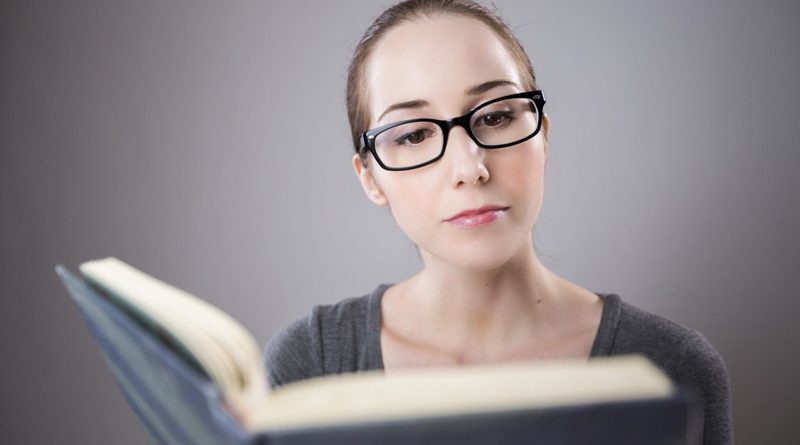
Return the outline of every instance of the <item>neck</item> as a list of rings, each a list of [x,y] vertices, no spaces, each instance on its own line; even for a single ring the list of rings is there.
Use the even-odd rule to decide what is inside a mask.
[[[409,295],[413,295],[417,307],[431,325],[440,327],[442,335],[452,338],[460,338],[464,340],[494,342],[528,333],[532,327],[546,325],[547,316],[559,299],[558,278],[544,267],[537,259],[531,247],[520,252],[498,268],[488,270],[460,267],[423,252],[425,268],[409,281]]]

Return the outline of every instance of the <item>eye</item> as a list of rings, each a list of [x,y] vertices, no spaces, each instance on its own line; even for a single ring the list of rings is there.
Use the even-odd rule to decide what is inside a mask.
[[[395,143],[399,145],[417,145],[423,142],[428,136],[426,133],[429,131],[425,129],[420,129],[408,132],[403,134],[395,139]]]
[[[493,111],[481,116],[476,120],[474,125],[477,127],[482,127],[497,128],[502,127],[514,120],[514,113],[511,111]]]

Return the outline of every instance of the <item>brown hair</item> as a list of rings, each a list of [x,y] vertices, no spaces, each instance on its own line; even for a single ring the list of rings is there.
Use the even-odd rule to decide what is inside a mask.
[[[367,99],[368,93],[364,80],[364,71],[373,48],[383,35],[395,26],[421,18],[430,18],[442,15],[460,15],[475,19],[487,25],[497,34],[516,63],[525,89],[537,89],[535,75],[530,61],[522,46],[513,34],[507,24],[494,12],[471,0],[406,0],[386,9],[365,32],[356,48],[348,70],[346,102],[354,149],[358,152],[361,134],[368,130],[370,112]]]

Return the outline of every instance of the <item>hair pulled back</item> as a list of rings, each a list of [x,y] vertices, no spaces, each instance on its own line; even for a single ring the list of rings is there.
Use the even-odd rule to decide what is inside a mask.
[[[494,12],[471,0],[407,0],[396,4],[383,12],[366,31],[358,43],[349,66],[346,91],[346,103],[353,145],[357,153],[360,143],[360,135],[368,129],[370,119],[369,92],[365,83],[365,72],[372,50],[383,35],[393,28],[401,24],[423,18],[432,18],[445,15],[457,15],[475,19],[489,26],[498,36],[516,63],[523,85],[527,89],[537,89],[535,75],[530,61],[522,46],[505,22]]]

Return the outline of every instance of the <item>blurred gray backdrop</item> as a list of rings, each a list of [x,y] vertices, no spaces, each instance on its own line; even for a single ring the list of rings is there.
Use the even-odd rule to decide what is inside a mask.
[[[234,315],[263,343],[282,326],[318,304],[370,292],[378,283],[399,281],[420,267],[412,242],[405,239],[386,209],[374,208],[363,195],[351,169],[344,95],[346,62],[361,33],[388,2],[340,1],[266,2],[72,1],[3,1],[0,7],[0,298],[0,443],[138,444],[149,440],[118,390],[78,314],[52,270],[57,262],[74,269],[81,261],[112,255],[203,297]],[[800,427],[793,412],[800,402],[797,374],[800,337],[797,284],[799,207],[800,6],[792,1],[503,1],[494,2],[530,53],[547,98],[552,127],[545,205],[534,236],[545,263],[558,273],[595,291],[619,293],[625,300],[705,333],[725,358],[731,373],[737,443],[746,444],[796,443]]]

